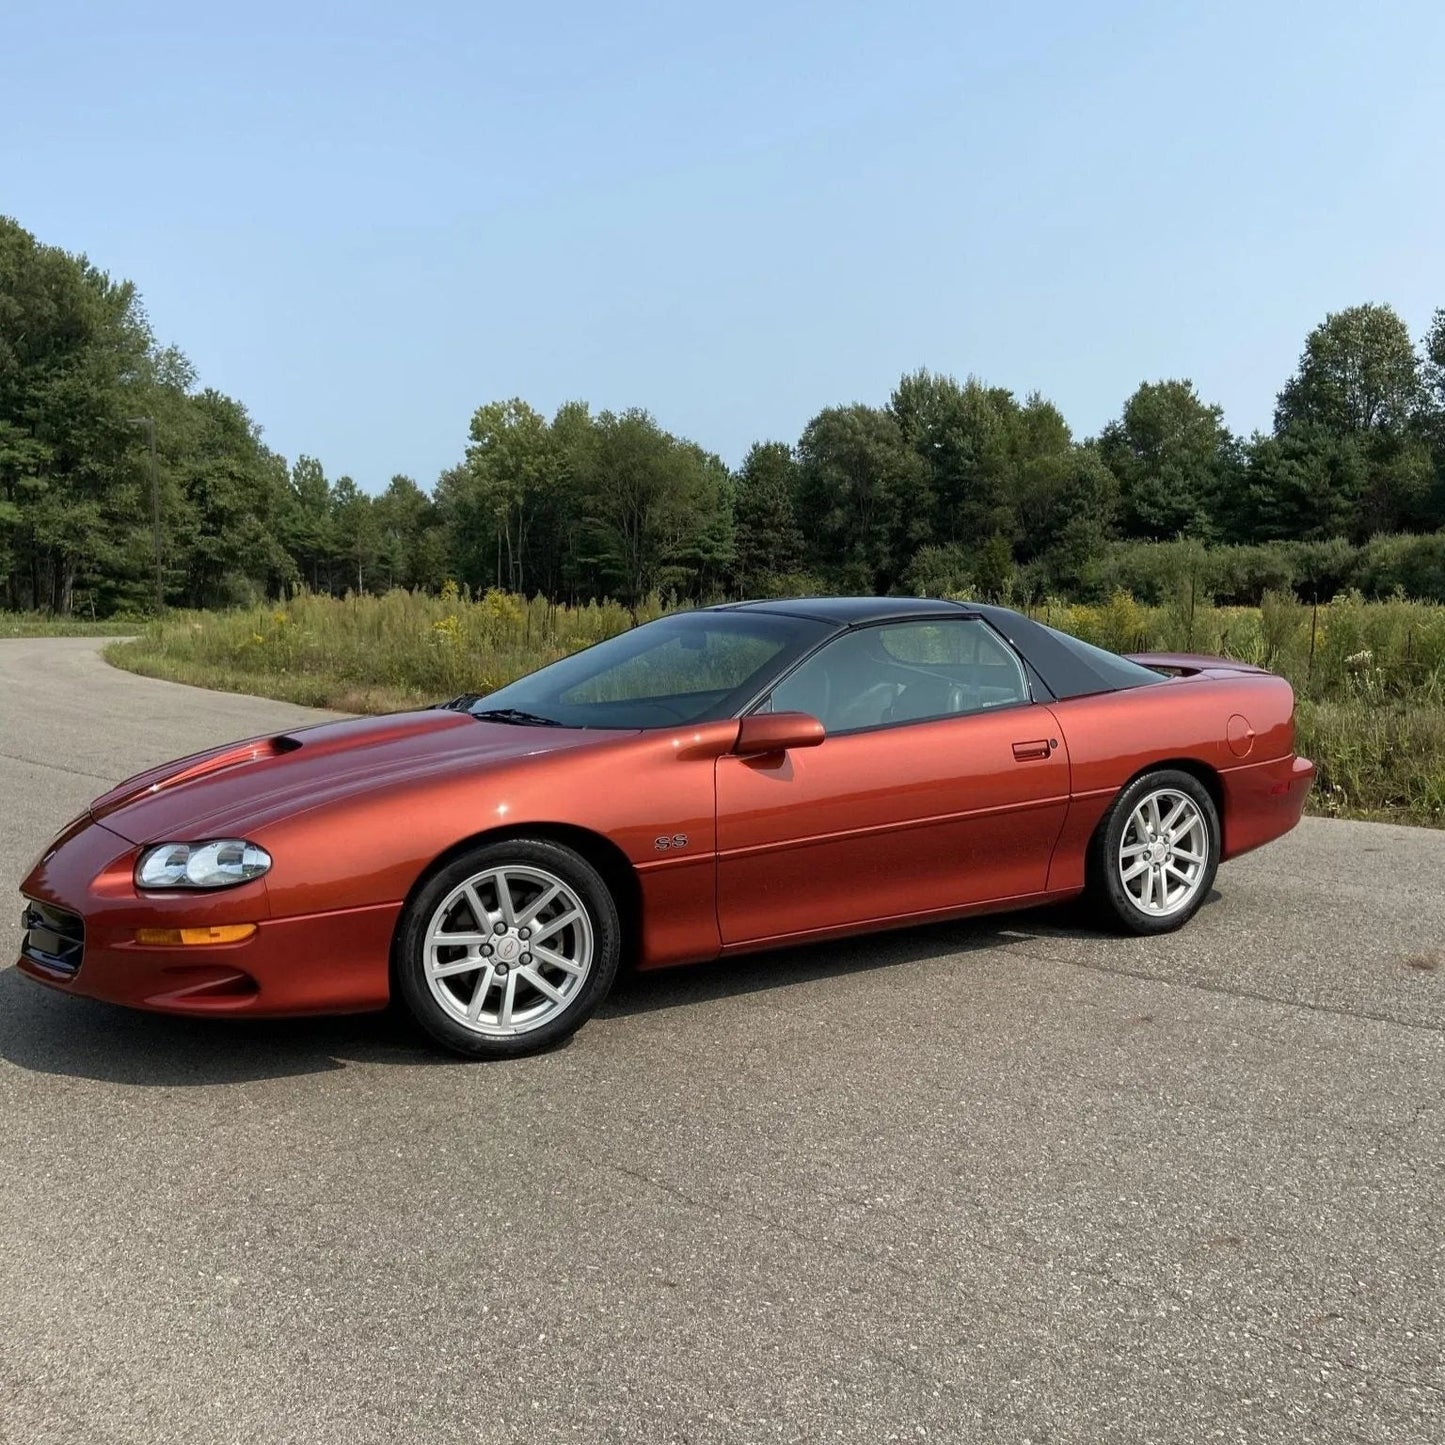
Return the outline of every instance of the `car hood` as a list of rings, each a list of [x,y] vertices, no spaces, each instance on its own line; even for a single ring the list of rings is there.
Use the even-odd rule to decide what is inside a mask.
[[[226,745],[140,773],[94,801],[90,813],[132,844],[246,834],[275,819],[397,782],[479,768],[617,740],[618,732],[490,723],[455,711],[433,709],[324,724]]]

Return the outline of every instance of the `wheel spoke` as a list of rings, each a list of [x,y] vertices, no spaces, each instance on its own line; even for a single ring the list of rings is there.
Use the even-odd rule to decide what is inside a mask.
[[[561,883],[554,883],[535,899],[520,913],[516,917],[516,925],[520,927],[531,925],[539,912],[554,900],[563,891]]]
[[[474,956],[468,956],[467,958],[432,965],[429,971],[434,978],[444,978],[468,972],[473,972],[487,966],[486,961]]]
[[[433,1002],[449,1019],[476,1035],[513,1037],[545,1028],[577,1004],[595,961],[596,940],[592,915],[583,895],[563,875],[525,860],[492,863],[459,882],[433,909],[421,949],[420,966]]]
[[[1191,806],[1188,799],[1181,798],[1167,816],[1164,821],[1163,828],[1165,832],[1172,830],[1180,818],[1185,815]]]
[[[1190,793],[1174,787],[1161,787],[1137,800],[1120,837],[1115,865],[1115,877],[1129,899],[1140,912],[1162,919],[1181,913],[1195,902],[1216,845],[1205,808]]]
[[[533,943],[530,949],[535,958],[575,976],[585,972],[585,965],[568,958],[552,949]]]
[[[537,989],[555,1002],[564,1002],[566,997],[562,991],[550,983],[534,968],[525,968],[520,970],[521,974]]]
[[[467,1007],[466,1014],[467,1018],[472,1021],[478,1020],[484,1007],[487,994],[493,981],[494,969],[491,963],[487,962]]]
[[[471,883],[464,888],[464,895],[469,907],[473,914],[473,920],[479,929],[485,926],[493,915],[485,908],[476,889]]]
[[[501,920],[509,927],[514,926],[516,922],[516,917],[507,876],[505,870],[498,870],[495,875],[495,885],[497,892]]]
[[[535,930],[533,937],[533,942],[551,936],[563,927],[577,920],[582,916],[580,910],[574,909],[547,921]]]

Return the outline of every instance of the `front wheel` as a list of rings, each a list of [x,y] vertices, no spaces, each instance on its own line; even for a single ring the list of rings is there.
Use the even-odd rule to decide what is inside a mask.
[[[1220,830],[1217,810],[1207,790],[1192,774],[1170,769],[1148,773],[1123,789],[1097,832],[1091,849],[1090,869],[1093,898],[1106,919],[1134,934],[1158,934],[1180,928],[1199,909],[1211,888],[1219,862]]]
[[[430,878],[405,912],[397,939],[396,978],[401,996],[418,1024],[444,1047],[473,1058],[512,1057],[545,1048],[569,1036],[591,1015],[614,981],[620,950],[620,926],[615,902],[598,872],[576,852],[547,840],[518,839],[478,847],[447,865]]]

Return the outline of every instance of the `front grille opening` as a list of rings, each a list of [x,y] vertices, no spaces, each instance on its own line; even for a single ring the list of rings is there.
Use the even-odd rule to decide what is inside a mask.
[[[78,915],[52,905],[27,899],[21,922],[23,931],[21,951],[24,958],[58,974],[72,976],[77,973],[82,963],[84,948],[84,922]]]

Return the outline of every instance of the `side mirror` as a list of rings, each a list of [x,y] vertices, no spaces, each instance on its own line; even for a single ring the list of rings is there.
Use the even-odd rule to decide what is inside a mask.
[[[755,756],[820,745],[825,739],[825,726],[816,718],[803,712],[751,713],[741,719],[738,735],[732,750],[738,756]]]

